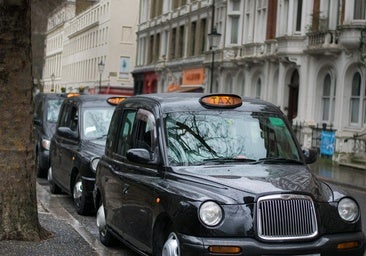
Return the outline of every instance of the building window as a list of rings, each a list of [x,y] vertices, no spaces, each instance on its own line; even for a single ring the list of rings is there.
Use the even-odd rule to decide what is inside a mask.
[[[350,104],[350,112],[351,110],[350,117],[351,118],[350,122],[356,124],[360,122],[360,117],[361,89],[361,76],[359,72],[358,72],[354,74],[352,81],[351,95]]]
[[[185,28],[184,26],[180,26],[179,29],[179,34],[178,51],[178,56],[179,58],[183,57],[184,52],[185,38]]]
[[[200,26],[200,33],[201,45],[199,54],[202,54],[205,50],[206,52],[206,37],[208,33],[207,24],[207,20],[205,19],[201,19]]]
[[[231,28],[230,32],[231,34],[230,39],[230,43],[233,44],[238,44],[239,20],[239,16],[231,16],[230,18]]]
[[[333,122],[334,118],[335,97],[335,87],[332,82],[331,77],[328,73],[324,79],[323,84],[322,105],[322,120],[329,123]]]
[[[260,99],[261,93],[261,85],[262,87],[261,83],[261,79],[259,78],[258,78],[255,89],[255,98]]]
[[[266,32],[267,18],[267,1],[261,0],[255,2],[256,4],[256,24],[254,33],[255,41],[260,42],[264,41],[265,39]]]
[[[366,4],[365,0],[355,0],[354,7],[354,19],[357,20],[365,20],[366,18]]]
[[[302,0],[298,0],[297,3],[297,14],[296,18],[295,31],[301,31],[301,27],[302,13],[302,6],[303,2]]]
[[[189,42],[190,46],[188,54],[190,56],[194,56],[195,54],[196,35],[197,22],[195,21],[191,23],[191,27],[190,36],[191,40]]]
[[[228,16],[229,24],[228,22],[230,36],[230,40],[229,43],[232,44],[237,44],[239,43],[239,39],[240,33],[239,33],[241,9],[241,2],[243,1],[235,0],[231,0],[229,3],[229,9]]]

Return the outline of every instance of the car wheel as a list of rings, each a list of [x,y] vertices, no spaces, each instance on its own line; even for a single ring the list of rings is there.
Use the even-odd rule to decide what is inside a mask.
[[[82,178],[81,178],[80,174],[78,174],[73,186],[73,198],[74,204],[79,215],[85,215],[90,214],[92,209],[91,204],[87,199],[86,194],[83,188]]]
[[[44,171],[41,167],[40,162],[41,161],[40,158],[38,151],[36,154],[35,164],[36,174],[38,178],[44,178],[45,174],[44,175]]]
[[[179,240],[176,234],[177,233],[171,232],[166,239],[163,246],[162,251],[162,256],[179,256],[181,255],[180,252]]]
[[[109,231],[106,224],[105,213],[103,204],[101,204],[97,212],[96,217],[96,222],[99,232],[99,237],[102,244],[108,247],[109,247],[115,244],[116,243],[116,239],[115,238]]]
[[[48,180],[50,191],[53,194],[57,194],[61,192],[61,189],[54,183],[52,171],[52,167],[51,166],[48,170],[47,178]]]

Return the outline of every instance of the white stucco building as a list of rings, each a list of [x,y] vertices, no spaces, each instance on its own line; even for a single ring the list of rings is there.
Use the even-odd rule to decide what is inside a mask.
[[[334,159],[341,161],[342,153],[358,153],[365,154],[366,120],[366,2],[362,0],[332,1],[324,0],[175,0],[141,0],[137,41],[137,60],[134,72],[136,93],[162,92],[173,90],[196,90],[233,93],[264,99],[278,105],[296,127],[300,143],[305,147],[320,147],[320,133],[323,126],[329,131],[334,131],[336,140],[332,155]],[[213,25],[221,35],[221,42],[212,55],[208,41],[208,35],[211,31]],[[214,65],[212,74],[212,57],[214,57]],[[198,78],[192,82],[192,77]]]
[[[97,91],[101,88],[103,92],[108,92],[107,88],[120,88],[119,93],[124,91],[127,93],[133,92],[133,81],[131,73],[134,67],[136,51],[136,34],[138,15],[138,1],[118,0],[101,0],[96,2],[82,12],[75,16],[63,15],[63,13],[72,13],[72,7],[75,11],[75,1],[67,1],[50,16],[46,44],[45,65],[43,74],[44,90],[60,92],[62,87],[68,91],[86,88],[93,91]],[[98,63],[103,65],[102,71],[99,70]],[[63,19],[55,19],[60,16],[64,17]],[[56,20],[59,22],[51,22]]]

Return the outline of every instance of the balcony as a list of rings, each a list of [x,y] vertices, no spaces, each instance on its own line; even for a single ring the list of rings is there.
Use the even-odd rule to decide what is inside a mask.
[[[319,31],[311,32],[307,34],[308,38],[308,44],[304,52],[311,55],[326,55],[335,56],[341,53],[342,49],[342,48],[339,44],[339,36],[338,31],[332,30],[328,30],[330,31]]]
[[[306,36],[296,35],[292,35],[294,36],[285,36],[279,37],[277,38],[278,46],[278,50],[276,54],[281,55],[302,54],[304,49],[306,48]]]
[[[338,30],[339,32],[339,44],[340,44],[344,47],[349,50],[357,49],[360,47],[362,30],[365,30],[366,24],[354,24],[350,25],[346,25],[340,26]]]

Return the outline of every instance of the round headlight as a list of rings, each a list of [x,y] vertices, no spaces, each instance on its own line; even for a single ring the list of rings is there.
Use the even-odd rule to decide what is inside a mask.
[[[205,225],[210,226],[214,226],[218,224],[222,220],[223,214],[221,207],[216,203],[212,201],[207,201],[202,204],[199,209],[199,216],[201,220]]]
[[[342,219],[350,222],[354,221],[358,218],[359,214],[359,208],[356,202],[350,198],[344,198],[340,200],[338,204],[338,212],[340,216]]]

